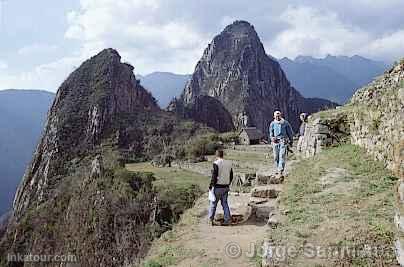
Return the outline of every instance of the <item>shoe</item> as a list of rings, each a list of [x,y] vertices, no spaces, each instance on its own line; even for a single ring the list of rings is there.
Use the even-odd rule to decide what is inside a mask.
[[[214,220],[210,219],[209,218],[208,223],[209,225],[214,226],[215,226]]]
[[[228,226],[231,224],[228,222],[225,222],[221,223],[221,226]]]

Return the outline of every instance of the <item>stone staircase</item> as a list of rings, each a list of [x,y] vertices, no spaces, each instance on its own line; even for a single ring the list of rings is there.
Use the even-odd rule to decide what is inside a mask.
[[[280,211],[278,205],[278,199],[279,195],[282,191],[282,184],[284,180],[284,176],[276,175],[272,174],[272,171],[267,171],[259,170],[256,175],[254,186],[251,191],[250,196],[250,200],[249,205],[251,208],[251,215],[255,220],[264,222],[268,225],[272,227],[276,227],[280,222],[281,218]]]

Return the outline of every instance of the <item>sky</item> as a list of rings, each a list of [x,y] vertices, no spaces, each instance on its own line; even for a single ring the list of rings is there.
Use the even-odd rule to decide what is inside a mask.
[[[111,47],[117,49],[124,62],[128,62],[135,67],[135,73],[146,74],[155,71],[168,71],[176,73],[191,73],[208,43],[227,25],[236,20],[246,20],[253,24],[268,54],[278,58],[287,57],[294,59],[297,55],[308,55],[321,58],[328,54],[353,56],[358,55],[387,62],[392,62],[404,56],[404,17],[402,13],[404,6],[404,0],[358,0],[352,1],[326,0],[206,0],[202,1],[180,0],[38,0],[34,1],[20,0],[0,0],[0,89],[16,88],[23,89],[39,89],[55,91],[67,76],[85,60],[105,48]]]

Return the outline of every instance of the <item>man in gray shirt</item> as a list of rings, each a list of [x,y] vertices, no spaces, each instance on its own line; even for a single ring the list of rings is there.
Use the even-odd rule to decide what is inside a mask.
[[[209,190],[213,188],[215,197],[215,201],[210,201],[209,212],[209,220],[212,225],[214,225],[214,219],[218,202],[220,201],[223,208],[224,214],[224,223],[221,225],[229,225],[231,222],[231,218],[230,209],[227,201],[228,195],[230,189],[229,187],[233,179],[232,162],[224,159],[224,154],[223,150],[217,150],[216,153],[217,159],[214,161],[213,166],[212,175]]]

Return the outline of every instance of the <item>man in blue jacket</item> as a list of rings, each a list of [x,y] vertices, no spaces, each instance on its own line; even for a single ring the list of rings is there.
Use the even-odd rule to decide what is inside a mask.
[[[282,113],[279,111],[274,111],[274,119],[271,123],[269,127],[269,137],[272,144],[275,164],[275,168],[276,174],[282,175],[285,167],[286,155],[287,147],[288,145],[293,146],[293,131],[291,126],[289,122],[282,118]]]

